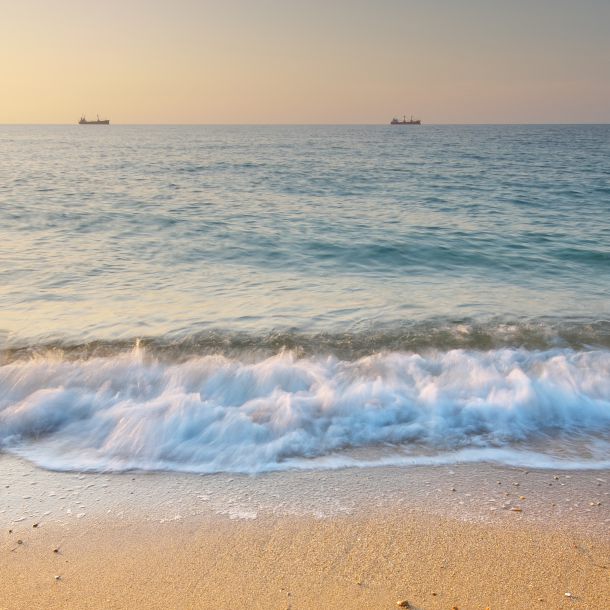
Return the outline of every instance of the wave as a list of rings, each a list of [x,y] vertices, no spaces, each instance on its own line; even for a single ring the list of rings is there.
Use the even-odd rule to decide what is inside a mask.
[[[417,321],[373,325],[341,332],[323,332],[309,333],[297,330],[286,330],[254,333],[215,329],[200,331],[189,328],[158,336],[104,340],[92,340],[84,342],[77,337],[70,339],[19,339],[0,329],[0,345],[4,344],[4,349],[0,351],[0,364],[33,357],[60,356],[64,359],[83,359],[114,356],[129,350],[137,343],[151,355],[165,361],[182,361],[196,356],[221,354],[232,358],[259,359],[269,357],[283,350],[289,350],[300,357],[326,355],[333,355],[345,360],[353,360],[378,352],[415,352],[458,349],[487,350],[508,347],[542,350],[557,348],[571,348],[576,350],[600,348],[610,349],[610,321],[605,319],[554,318],[550,317],[525,320],[492,319],[480,321],[469,319],[448,319],[440,317]]]
[[[301,356],[285,350],[266,358],[228,357],[220,354],[202,355],[174,361],[163,360],[138,345],[134,349],[102,357],[66,358],[59,352],[14,359],[0,366],[0,447],[49,468],[73,470],[178,470],[204,473],[219,472],[258,472],[290,468],[320,468],[380,464],[434,463],[486,460],[545,467],[610,467],[610,350],[558,348],[540,351],[514,347],[489,350],[432,350],[426,353],[380,352],[349,361],[333,356]]]

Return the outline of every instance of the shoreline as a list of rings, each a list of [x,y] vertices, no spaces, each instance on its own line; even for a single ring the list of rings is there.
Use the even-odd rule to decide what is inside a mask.
[[[398,600],[408,600],[413,609],[573,608],[603,610],[610,596],[609,471],[578,472],[528,471],[485,464],[436,467],[354,469],[336,471],[271,473],[254,477],[233,475],[183,475],[166,473],[81,474],[43,471],[18,458],[0,454],[0,472],[4,486],[1,510],[0,608],[285,608],[393,608]]]

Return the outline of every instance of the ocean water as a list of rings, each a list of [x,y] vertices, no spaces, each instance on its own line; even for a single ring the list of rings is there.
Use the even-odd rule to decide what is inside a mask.
[[[0,450],[21,455],[44,467],[71,470],[161,469],[200,472],[257,472],[282,469],[482,461],[559,468],[610,468],[610,126],[131,126],[0,126]]]

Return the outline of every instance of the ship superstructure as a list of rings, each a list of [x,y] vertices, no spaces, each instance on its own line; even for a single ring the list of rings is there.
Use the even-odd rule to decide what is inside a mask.
[[[107,119],[103,119],[101,120],[97,114],[97,119],[93,121],[88,121],[85,116],[84,113],[79,120],[79,124],[84,125],[109,125],[110,121]]]
[[[406,119],[406,115],[404,115],[402,120],[395,118],[392,119],[390,124],[393,125],[421,125],[421,120],[419,119],[413,119],[413,118],[412,114],[409,120]]]

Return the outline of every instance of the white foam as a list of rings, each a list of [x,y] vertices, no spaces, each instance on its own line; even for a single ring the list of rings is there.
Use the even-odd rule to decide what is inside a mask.
[[[13,362],[0,367],[0,446],[49,468],[75,470],[167,469],[200,472],[254,472],[291,468],[329,468],[356,465],[438,463],[487,460],[542,467],[609,467],[610,455],[604,439],[610,431],[610,350],[580,351],[562,349],[539,352],[505,348],[486,352],[456,350],[426,354],[393,353],[377,354],[352,362],[329,357],[299,359],[287,351],[257,363],[217,356],[196,357],[181,363],[164,363],[149,357],[138,347],[132,352],[112,357],[73,361],[48,357]],[[352,455],[351,450],[369,447],[367,457]],[[563,442],[579,452],[556,452]]]

